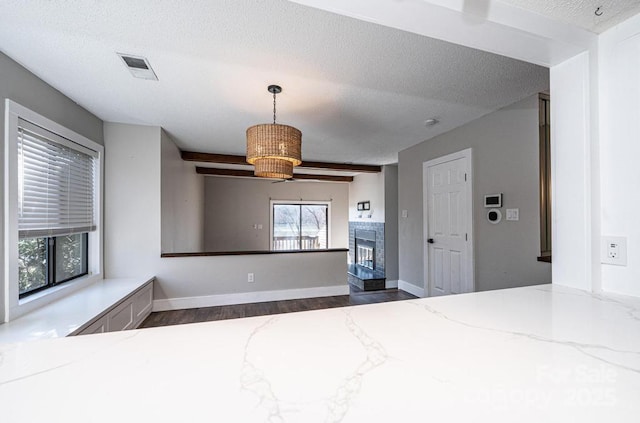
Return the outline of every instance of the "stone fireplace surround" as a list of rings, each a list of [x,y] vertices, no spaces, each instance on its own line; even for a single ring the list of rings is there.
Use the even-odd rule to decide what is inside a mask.
[[[349,249],[348,278],[349,283],[363,290],[374,290],[385,289],[384,230],[384,223],[378,222],[361,222],[349,221]],[[375,268],[372,270],[360,266],[356,266],[356,232],[364,233],[366,238],[371,239],[375,235]]]

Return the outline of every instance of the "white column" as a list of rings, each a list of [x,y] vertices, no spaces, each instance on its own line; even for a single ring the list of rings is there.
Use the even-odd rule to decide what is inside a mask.
[[[592,115],[591,98],[592,78],[597,71],[593,68],[594,64],[589,52],[584,52],[550,69],[551,105],[552,193],[552,256],[553,260],[552,277],[553,283],[591,291],[598,266],[594,261],[594,249],[593,224],[598,218],[598,214],[594,217],[592,213],[594,200],[599,202],[598,185],[591,180],[596,176],[592,164],[592,148]],[[599,239],[599,233],[595,238]]]

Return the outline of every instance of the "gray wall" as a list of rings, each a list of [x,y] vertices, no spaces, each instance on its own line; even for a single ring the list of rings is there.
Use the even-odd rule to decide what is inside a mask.
[[[0,109],[2,113],[0,119],[0,135],[4,139],[5,98],[10,99],[98,143],[103,144],[103,122],[95,116],[34,75],[4,54],[0,52]],[[4,150],[3,147],[0,151],[0,189],[4,190]],[[0,242],[0,272],[4,273],[4,245]],[[0,288],[0,316],[3,312],[4,298],[4,290]],[[0,225],[0,239],[4,239],[3,225]],[[4,222],[4,205],[0,210],[0,214]],[[4,192],[1,196],[4,200]]]
[[[162,130],[161,135],[161,252],[196,252],[203,251],[204,241],[204,176],[197,174],[194,163],[182,160],[180,151],[171,138]]]
[[[384,177],[385,225],[385,274],[387,281],[397,281],[399,277],[398,233],[398,167],[394,165],[389,165],[383,167]]]
[[[7,56],[0,52],[0,97],[3,101],[1,106],[2,112],[2,118],[0,122],[0,128],[4,135],[4,99],[8,98],[52,120],[57,123],[82,135],[100,144],[104,144],[103,131],[103,122],[98,118],[24,68]]]
[[[424,288],[423,253],[423,205],[422,168],[423,162],[468,148],[473,148],[473,218],[475,238],[475,276],[476,290],[480,291],[551,282],[551,265],[535,261],[539,254],[538,131],[538,96],[533,96],[458,128],[405,150],[399,153],[399,210],[408,210],[408,217],[399,219],[399,279]],[[520,221],[503,221],[497,225],[490,224],[486,219],[486,210],[483,206],[483,196],[486,194],[504,192],[503,211],[507,208],[520,208]]]
[[[205,234],[204,245],[206,251],[230,251],[269,250],[270,230],[270,200],[284,200],[331,201],[330,230],[331,243],[329,248],[348,248],[348,207],[349,183],[303,182],[274,183],[270,180],[245,178],[205,177]],[[262,229],[256,229],[253,225],[262,225]]]

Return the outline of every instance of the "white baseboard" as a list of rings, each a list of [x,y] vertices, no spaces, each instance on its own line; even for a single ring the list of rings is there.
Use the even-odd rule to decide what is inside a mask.
[[[386,280],[385,283],[385,289],[393,289],[398,288],[398,280]]]
[[[425,292],[424,288],[419,287],[402,280],[398,280],[398,289],[402,290],[420,298],[426,297],[425,296]]]
[[[298,299],[320,297],[343,295],[349,295],[349,284],[344,285],[295,289],[269,291],[261,291],[241,293],[213,295],[204,296],[163,299],[153,301],[153,312],[216,306],[229,305]]]

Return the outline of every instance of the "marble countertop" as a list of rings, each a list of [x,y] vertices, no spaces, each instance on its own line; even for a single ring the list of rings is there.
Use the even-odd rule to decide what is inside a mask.
[[[595,295],[568,288],[547,285],[542,286],[324,310],[12,344],[0,345],[0,419],[9,422],[112,422],[116,421],[155,422],[435,422],[638,422],[640,418],[640,298]]]

